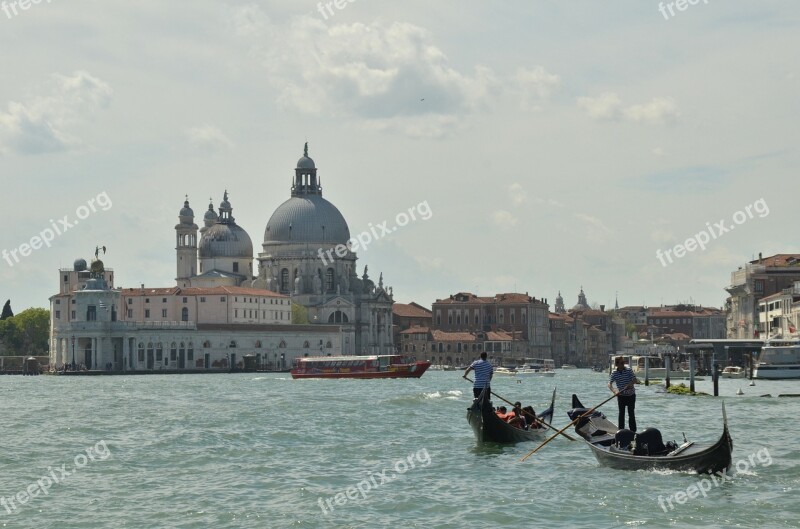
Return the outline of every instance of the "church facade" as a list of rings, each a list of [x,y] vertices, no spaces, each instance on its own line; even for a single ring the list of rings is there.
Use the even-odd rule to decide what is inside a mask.
[[[210,203],[199,228],[187,197],[176,224],[176,286],[161,288],[114,288],[114,271],[107,269],[97,254],[90,268],[84,259],[77,259],[72,269],[59,270],[60,292],[51,297],[51,365],[58,367],[67,364],[85,365],[89,369],[124,371],[223,369],[243,367],[245,357],[251,356],[256,365],[270,369],[287,369],[296,357],[314,355],[392,354],[394,349],[392,333],[392,288],[384,288],[382,275],[377,285],[370,279],[366,265],[360,278],[356,271],[357,254],[348,250],[342,258],[323,262],[318,256],[341,244],[347,246],[351,236],[346,221],[337,208],[322,197],[322,187],[306,147],[293,176],[289,199],[278,207],[267,222],[262,250],[258,255],[258,274],[254,273],[255,254],[249,234],[236,223],[227,190],[217,212]],[[304,306],[309,322],[292,324],[292,304]]]

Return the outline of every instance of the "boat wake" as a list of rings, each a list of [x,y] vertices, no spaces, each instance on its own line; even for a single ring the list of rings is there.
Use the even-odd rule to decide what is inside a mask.
[[[451,390],[442,392],[438,391],[430,393],[423,393],[421,397],[425,400],[443,398],[450,400],[456,400],[463,395],[463,392],[459,390]]]

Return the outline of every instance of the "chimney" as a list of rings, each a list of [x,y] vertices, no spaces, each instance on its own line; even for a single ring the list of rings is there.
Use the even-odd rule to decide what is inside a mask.
[[[762,252],[759,252],[759,262],[761,262],[763,258],[762,256]]]
[[[601,312],[605,312],[605,305],[600,305],[600,310]]]

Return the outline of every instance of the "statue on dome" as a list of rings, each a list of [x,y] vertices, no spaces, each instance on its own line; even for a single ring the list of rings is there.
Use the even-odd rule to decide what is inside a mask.
[[[297,277],[295,278],[294,285],[294,293],[297,294],[301,294],[302,292],[302,272],[298,271]]]
[[[323,293],[322,290],[322,281],[320,278],[318,273],[314,274],[313,283],[314,294],[320,295]]]
[[[383,289],[383,275],[381,271],[379,278],[379,285],[378,285],[380,289]]]

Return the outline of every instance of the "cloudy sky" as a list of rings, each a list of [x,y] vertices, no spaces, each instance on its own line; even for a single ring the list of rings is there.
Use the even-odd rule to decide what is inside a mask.
[[[11,298],[14,310],[48,305],[48,297],[58,291],[58,270],[79,257],[90,258],[96,245],[107,245],[106,265],[116,271],[117,286],[169,286],[175,283],[174,227],[186,193],[198,217],[228,189],[238,223],[250,233],[258,252],[268,218],[288,196],[294,166],[307,140],[328,198],[342,211],[354,236],[426,201],[433,215],[405,226],[359,252],[359,270],[369,263],[372,278],[382,270],[398,301],[426,304],[461,290],[486,295],[517,290],[553,301],[559,289],[571,306],[582,284],[591,302],[611,305],[618,291],[620,304],[657,305],[691,300],[706,305],[722,306],[731,271],[759,254],[800,252],[796,226],[800,127],[800,4],[793,0],[756,2],[711,0],[661,13],[658,1],[552,1],[358,0],[325,6],[312,1],[122,1],[54,0],[0,13],[0,167],[5,227],[0,233],[0,250],[13,251],[62,218],[86,217],[44,247],[0,261],[0,299]],[[710,228],[716,237],[693,251],[674,258],[674,247]],[[78,209],[105,193],[112,206]],[[736,229],[718,234],[720,221]]]

